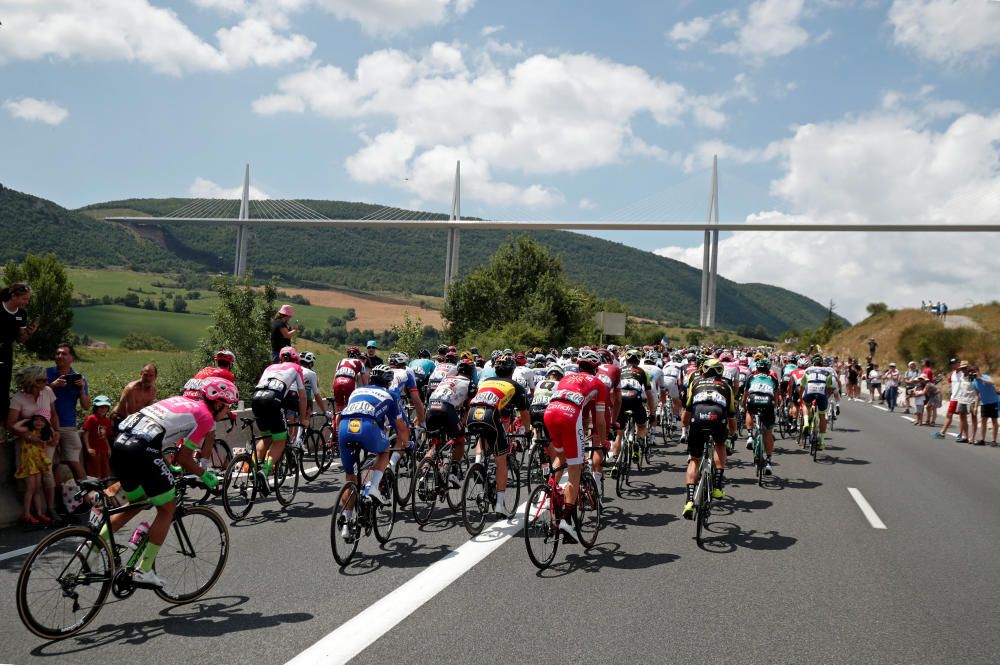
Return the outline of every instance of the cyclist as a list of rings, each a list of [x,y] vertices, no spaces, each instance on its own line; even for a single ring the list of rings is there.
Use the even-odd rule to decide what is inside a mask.
[[[457,354],[449,351],[449,347],[445,347],[445,352],[441,361],[437,362],[435,368],[428,378],[428,392],[433,393],[440,381],[446,377],[454,375],[458,360]]]
[[[602,360],[597,352],[584,349],[579,356],[579,373],[567,375],[559,382],[544,415],[544,424],[551,437],[550,454],[553,470],[565,464],[567,468],[567,480],[563,493],[567,509],[571,512],[576,503],[581,476],[585,442],[583,423],[585,413],[591,414],[594,432],[593,446],[607,446],[606,422],[607,386],[595,375]],[[572,526],[565,520],[568,515],[560,515],[559,528],[571,542],[575,542]]]
[[[422,398],[427,398],[429,394],[427,391],[428,380],[435,367],[435,363],[430,357],[430,352],[426,349],[421,349],[417,358],[411,361],[408,366],[413,373]]]
[[[776,420],[776,401],[779,395],[777,382],[772,372],[770,359],[765,357],[756,361],[754,374],[750,376],[742,401],[743,408],[746,412],[746,430],[750,430],[752,426],[752,414],[758,414],[765,446],[766,456],[765,475],[772,475],[773,471],[771,463],[774,445],[774,438],[773,431]],[[753,449],[753,440],[752,435],[748,435],[747,446],[748,451]]]
[[[335,371],[333,383],[333,389],[336,412],[340,412],[347,404],[350,396],[355,388],[367,385],[367,369],[363,359],[361,349],[357,346],[350,346],[347,351],[347,357],[340,360]]]
[[[155,403],[126,418],[120,425],[118,437],[114,441],[110,463],[112,472],[119,480],[128,500],[134,502],[146,497],[156,509],[156,515],[148,533],[148,542],[132,578],[137,585],[163,587],[167,583],[153,571],[155,558],[164,541],[176,508],[174,477],[162,455],[162,443],[181,441],[174,462],[186,472],[197,475],[208,488],[215,488],[219,478],[210,470],[202,471],[194,456],[207,432],[212,430],[216,421],[226,417],[231,406],[238,401],[239,394],[235,385],[227,379],[214,377],[201,381],[197,397],[175,396]],[[116,531],[143,509],[139,508],[111,516],[112,530]],[[99,535],[110,542],[110,534],[106,525]]]
[[[393,369],[394,377],[389,388],[399,394],[402,399],[409,399],[415,410],[415,422],[418,426],[424,423],[425,413],[424,404],[418,390],[414,373],[407,366],[409,362],[408,356],[402,352],[394,352],[389,354],[389,366]],[[409,426],[409,421],[405,409],[403,412]]]
[[[527,366],[527,356],[523,353],[519,352],[514,355],[516,365],[512,377],[514,381],[522,385],[528,395],[529,401],[535,387],[535,373],[532,368]]]
[[[476,392],[476,386],[473,380],[476,368],[471,360],[461,360],[456,366],[455,373],[442,379],[429,398],[426,425],[428,432],[443,430],[445,436],[453,438],[453,461],[449,476],[449,482],[456,490],[460,485],[462,475],[459,463],[464,456],[465,448],[464,430],[470,401]],[[429,449],[424,459],[429,461],[433,458],[434,451]]]
[[[251,401],[252,412],[258,424],[260,439],[257,444],[258,459],[265,460],[258,473],[263,477],[258,478],[261,492],[265,497],[269,494],[269,488],[266,479],[275,464],[283,455],[288,432],[288,423],[285,410],[294,405],[299,413],[307,413],[308,406],[302,368],[298,363],[299,355],[294,347],[283,347],[279,353],[279,362],[265,368],[254,389]]]
[[[560,365],[552,363],[547,369],[547,373],[542,381],[537,384],[529,409],[530,422],[534,431],[538,434],[544,435],[544,440],[548,441],[550,438],[544,426],[544,413],[555,391],[559,381],[564,377],[564,371]]]
[[[206,366],[185,383],[182,394],[183,396],[195,399],[201,397],[200,388],[203,382],[210,378],[223,378],[235,384],[236,379],[232,372],[232,368],[235,363],[235,354],[228,350],[218,350],[214,356],[215,366]],[[214,428],[205,435],[200,453],[202,457],[210,456],[215,444]]]
[[[494,361],[495,377],[481,381],[469,405],[468,428],[470,432],[479,434],[476,452],[476,462],[482,462],[487,451],[494,455],[496,460],[497,486],[496,512],[504,512],[504,498],[507,482],[507,458],[508,444],[503,419],[510,416],[512,409],[518,409],[522,430],[526,429],[530,421],[527,409],[529,405],[526,391],[520,384],[514,381],[512,377],[515,366],[515,359],[510,354],[503,354]]]
[[[715,477],[712,498],[719,499],[726,497],[723,489],[724,471],[727,458],[726,438],[736,434],[736,415],[734,394],[729,383],[722,379],[723,365],[717,359],[710,359],[704,362],[701,374],[693,377],[687,390],[682,421],[690,428],[688,442],[689,459],[686,473],[687,499],[682,512],[684,519],[694,519],[694,494],[698,477],[698,470],[701,458],[706,454],[705,445],[706,438],[711,438],[714,444]]]
[[[352,394],[348,403],[339,415],[338,426],[339,449],[347,482],[356,482],[354,451],[350,448],[351,444],[358,444],[366,451],[376,455],[371,474],[365,488],[367,495],[381,504],[387,503],[387,499],[380,492],[379,485],[390,458],[389,443],[386,433],[386,426],[394,427],[398,441],[409,441],[409,431],[399,407],[400,399],[398,394],[388,388],[396,374],[388,365],[378,365],[370,370],[370,385],[356,389]],[[353,506],[343,512],[348,523],[353,516]],[[345,538],[350,536],[351,530],[345,522],[342,533]]]
[[[308,406],[310,401],[314,402],[317,408],[317,412],[323,414],[326,410],[326,405],[320,391],[316,372],[312,369],[315,363],[315,355],[311,352],[307,351],[300,354],[299,363],[302,368],[304,385],[306,390],[306,402]]]
[[[642,369],[648,374],[654,401],[657,407],[650,415],[651,418],[664,407],[666,399],[666,390],[663,370],[657,363],[661,362],[659,355],[656,351],[651,351],[646,353],[642,362]]]
[[[801,386],[800,384],[809,363],[803,356],[797,360],[796,367],[790,373],[787,391],[785,398],[790,402],[789,415],[793,422],[798,418],[798,410],[801,404]]]
[[[671,358],[670,362],[666,363],[663,368],[665,389],[667,394],[672,402],[674,417],[679,419],[681,410],[680,397],[680,386],[682,382],[683,368],[681,355],[675,353]]]
[[[645,439],[648,430],[647,423],[648,418],[647,413],[655,415],[655,408],[652,389],[649,378],[645,370],[639,366],[641,353],[634,349],[627,352],[625,358],[625,366],[621,371],[621,405],[617,415],[618,432],[611,447],[611,456],[616,459],[620,450],[623,434],[627,419],[627,412],[631,410],[631,416],[636,425],[637,436],[640,440]],[[638,449],[633,452],[633,456],[637,458],[640,453]]]
[[[827,423],[826,414],[830,396],[833,391],[833,384],[832,373],[827,373],[822,356],[817,354],[812,357],[812,365],[806,369],[800,381],[800,385],[804,412],[804,427],[808,427],[811,415],[816,414],[819,419],[819,450],[825,449],[824,438]]]

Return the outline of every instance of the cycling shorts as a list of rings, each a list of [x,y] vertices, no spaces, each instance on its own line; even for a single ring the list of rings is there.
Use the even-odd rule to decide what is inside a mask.
[[[710,437],[716,445],[724,445],[728,435],[728,427],[726,421],[723,419],[718,421],[707,421],[701,422],[693,421],[689,429],[687,449],[689,456],[693,459],[699,459],[704,457],[706,437]]]
[[[565,458],[568,465],[577,465],[582,464],[585,444],[583,422],[583,411],[567,403],[555,401],[550,403],[544,414],[544,425],[550,436],[550,445]]]
[[[128,431],[123,431],[112,444],[110,463],[112,474],[118,478],[122,487],[130,501],[135,501],[145,496],[156,506],[168,503],[175,498],[175,479],[163,457],[162,448],[163,432],[151,439],[133,435]]]
[[[338,413],[345,408],[351,395],[356,387],[356,383],[355,379],[348,377],[338,377],[334,380],[333,389],[335,404]]]
[[[281,396],[273,391],[264,389],[254,392],[251,401],[251,409],[257,422],[258,428],[261,436],[285,435],[287,429],[287,425]]]
[[[467,425],[469,432],[477,434],[480,441],[484,443],[484,449],[495,456],[506,454],[509,450],[504,424],[500,412],[492,407],[481,405],[472,405],[469,410]]]
[[[367,452],[374,454],[385,452],[389,446],[389,441],[382,427],[370,418],[355,418],[347,417],[341,419],[338,429],[338,441],[342,464],[346,475],[355,475],[355,451],[352,445],[358,445]]]
[[[822,413],[825,413],[828,407],[828,398],[826,394],[818,393],[804,395],[802,399],[803,404],[813,405],[815,409]]]
[[[456,408],[453,404],[442,401],[431,401],[426,412],[426,429],[429,434],[435,433],[439,431],[443,431],[446,437],[451,437],[453,438],[461,436],[460,420],[458,412]]]
[[[648,419],[644,400],[640,398],[630,398],[622,397],[621,404],[617,419],[619,428],[625,428],[627,417],[626,411],[631,411],[633,419],[637,425],[644,425]]]
[[[668,394],[670,398],[674,399],[678,399],[680,395],[677,379],[668,376],[665,380],[665,385],[664,387]]]
[[[748,401],[747,406],[747,412],[753,414],[758,414],[760,418],[760,422],[763,428],[767,430],[773,429],[776,421],[776,414],[774,402],[758,402]]]

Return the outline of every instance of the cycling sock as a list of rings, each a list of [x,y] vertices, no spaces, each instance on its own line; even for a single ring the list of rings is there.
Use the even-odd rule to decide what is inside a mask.
[[[261,468],[261,472],[266,476],[271,473],[273,467],[273,463],[271,459],[266,459]]]
[[[401,457],[401,453],[398,451],[394,451],[391,456],[390,459],[390,463],[391,465],[395,465]]]
[[[369,482],[373,488],[378,488],[381,480],[383,476],[383,471],[373,470],[370,477]]]
[[[604,473],[595,471],[593,474],[595,480],[598,487],[599,489],[603,480],[604,474]]]
[[[716,469],[714,472],[714,483],[716,488],[721,490],[723,487],[723,479],[724,469]]]
[[[496,506],[497,512],[502,512],[504,508],[504,503],[505,491],[498,490],[496,496]]]
[[[161,545],[156,545],[147,541],[139,565],[139,569],[146,573],[152,570],[156,556],[160,549]]]
[[[695,492],[696,484],[687,484],[686,488],[687,490],[687,502],[693,502]]]

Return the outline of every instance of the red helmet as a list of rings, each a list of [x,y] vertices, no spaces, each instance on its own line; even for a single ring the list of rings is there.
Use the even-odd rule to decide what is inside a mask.
[[[514,355],[515,364],[519,366],[525,365],[527,361],[525,354],[521,352],[519,352]]]
[[[356,358],[360,359],[362,355],[359,346],[350,346],[347,351],[347,358]]]
[[[236,386],[232,382],[227,379],[216,377],[211,377],[202,381],[199,387],[199,392],[206,401],[213,401],[220,400],[230,405],[235,404],[239,399],[239,392]]]
[[[231,364],[235,364],[235,355],[232,351],[223,349],[216,352],[215,357],[215,361],[223,360]]]

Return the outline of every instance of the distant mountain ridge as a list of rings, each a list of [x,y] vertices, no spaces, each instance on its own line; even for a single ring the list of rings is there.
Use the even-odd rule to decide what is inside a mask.
[[[233,228],[187,223],[164,226],[103,222],[102,216],[165,215],[192,201],[188,199],[130,199],[93,204],[72,212],[49,201],[3,188],[0,192],[0,226],[8,240],[0,250],[0,259],[20,258],[27,253],[54,251],[66,264],[82,266],[115,266],[148,271],[173,271],[188,269],[224,273],[232,269],[235,241]],[[272,227],[256,230],[249,246],[248,265],[257,277],[277,276],[287,281],[371,291],[442,295],[446,232],[442,230],[346,228],[286,229]],[[700,271],[684,263],[603,239],[562,231],[525,232],[560,255],[571,279],[584,284],[596,294],[625,303],[632,314],[682,324],[697,324],[700,295]],[[736,330],[762,326],[771,336],[793,328],[819,325],[826,317],[825,306],[781,287],[761,284],[741,284],[719,277],[717,317],[719,326]],[[460,270],[465,274],[485,262],[512,234],[505,231],[462,231]],[[301,200],[307,206],[332,219],[356,219],[372,213],[382,206],[341,201]],[[31,227],[31,234],[17,232]]]

